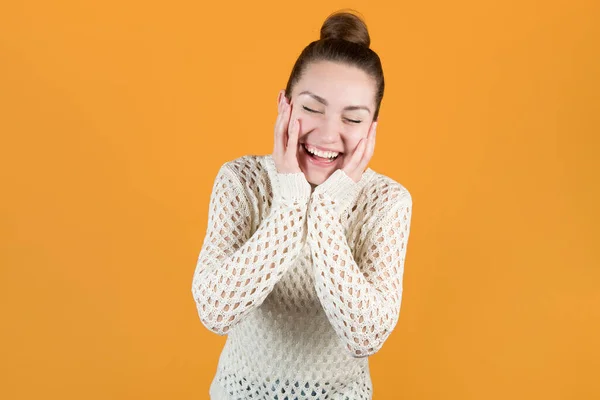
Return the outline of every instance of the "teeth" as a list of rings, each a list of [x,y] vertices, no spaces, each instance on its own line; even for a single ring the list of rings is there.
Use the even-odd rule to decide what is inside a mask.
[[[317,150],[312,148],[307,145],[305,145],[305,149],[310,153],[318,156],[322,158],[327,158],[332,159],[336,158],[339,154],[340,153],[328,151],[323,151]]]

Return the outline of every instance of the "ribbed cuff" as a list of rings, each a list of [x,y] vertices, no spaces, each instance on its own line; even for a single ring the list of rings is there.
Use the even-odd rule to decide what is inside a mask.
[[[355,199],[360,189],[360,185],[353,180],[341,169],[337,169],[334,173],[327,178],[324,182],[316,187],[314,191],[315,194],[322,194],[334,200],[336,204],[336,208],[340,211],[347,206]]]
[[[265,163],[270,180],[273,193],[273,198],[274,202],[308,202],[311,195],[311,187],[303,172],[289,173],[279,173],[271,156],[265,157]]]

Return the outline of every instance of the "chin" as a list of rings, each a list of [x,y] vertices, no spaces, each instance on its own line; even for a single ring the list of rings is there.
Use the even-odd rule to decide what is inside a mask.
[[[303,169],[302,169],[306,178],[308,182],[314,185],[319,185],[326,181],[327,179],[334,171],[330,173],[324,174],[316,174],[315,171],[307,171]]]
[[[317,186],[324,182],[324,180],[316,180],[307,178],[307,181],[311,184]]]

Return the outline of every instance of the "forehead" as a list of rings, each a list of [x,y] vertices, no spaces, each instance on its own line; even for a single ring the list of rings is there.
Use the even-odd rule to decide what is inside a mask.
[[[316,94],[326,99],[332,106],[339,105],[358,104],[373,105],[375,97],[375,88],[376,82],[368,74],[356,67],[346,65],[327,61],[320,61],[309,64],[302,74],[301,78],[295,86],[293,92],[293,96],[306,90]]]

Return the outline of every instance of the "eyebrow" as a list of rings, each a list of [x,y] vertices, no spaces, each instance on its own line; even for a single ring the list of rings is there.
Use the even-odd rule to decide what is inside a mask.
[[[315,94],[309,91],[304,91],[298,94],[298,96],[303,95],[305,94],[310,96],[319,102],[326,106],[329,104],[327,100],[322,97]],[[359,105],[357,106],[347,106],[342,110],[349,110],[349,111],[362,109],[367,111],[371,113],[370,109],[366,106]]]

